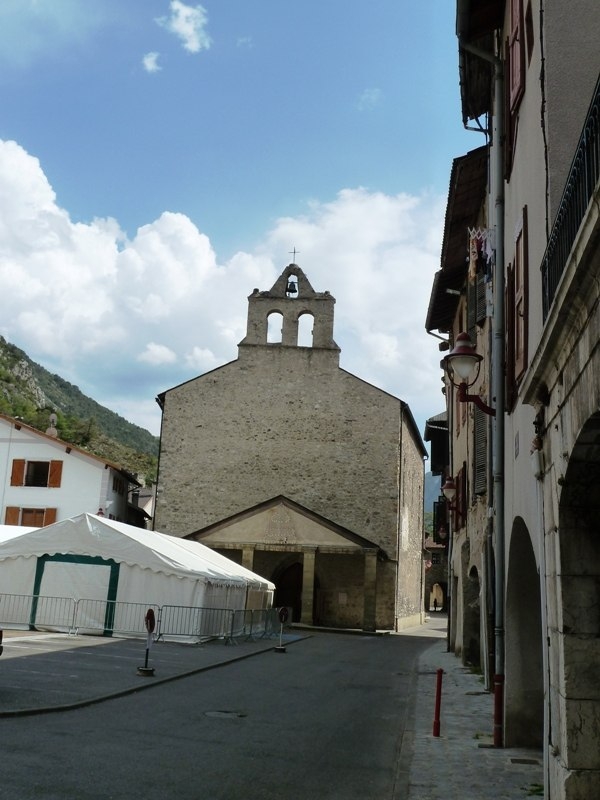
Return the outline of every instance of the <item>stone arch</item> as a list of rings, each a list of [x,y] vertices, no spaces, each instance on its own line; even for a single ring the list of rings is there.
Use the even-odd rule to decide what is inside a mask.
[[[529,531],[522,518],[515,518],[511,532],[507,568],[505,619],[505,672],[506,676],[505,715],[505,745],[510,746],[541,747],[543,738],[544,702],[543,673],[543,637],[542,633],[540,577]]]
[[[559,752],[563,766],[570,774],[567,797],[595,796],[600,780],[600,750],[597,743],[600,732],[600,691],[598,679],[598,665],[600,661],[600,496],[598,489],[600,478],[600,413],[595,413],[585,423],[572,450],[564,477],[559,503],[559,559],[556,565],[556,595],[558,599],[555,622],[550,620],[550,653],[556,647],[559,657],[552,662],[551,695],[557,706],[552,712],[552,718],[561,720],[561,726],[552,726],[550,746]]]
[[[276,310],[268,312],[267,319],[267,343],[274,344],[281,343],[283,338],[283,314]]]
[[[439,582],[435,582],[430,587],[426,610],[428,614],[431,609],[435,611],[445,611],[445,588],[443,584]]]
[[[300,622],[302,614],[303,560],[299,553],[293,553],[284,558],[272,572],[271,581],[275,584],[274,607],[285,606],[292,608],[292,615],[291,622]],[[320,588],[320,580],[315,572],[313,595],[313,624],[317,624],[315,617],[315,599]]]

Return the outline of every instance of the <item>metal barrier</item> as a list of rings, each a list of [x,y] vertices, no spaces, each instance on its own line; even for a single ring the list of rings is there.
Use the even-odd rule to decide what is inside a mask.
[[[101,631],[103,635],[110,635],[114,633],[147,636],[144,620],[146,612],[151,607],[154,611],[156,617],[159,613],[159,606],[151,604],[128,603],[115,601],[84,599],[75,601],[75,612],[72,629],[76,633],[85,633]]]
[[[72,629],[75,610],[75,600],[71,598],[30,595],[0,594],[0,618],[3,624],[9,624],[18,628],[28,629],[49,626],[68,632]]]
[[[236,612],[231,609],[224,609],[165,605],[160,608],[157,630],[157,638],[191,638],[198,640],[230,637],[233,629],[233,618]]]
[[[153,608],[157,622],[154,638],[185,638],[200,641],[214,639],[223,639],[227,645],[244,637],[248,640],[275,637],[280,631],[279,608],[249,610],[220,608],[210,608],[134,603],[102,600],[8,594],[0,594],[0,624],[25,629],[50,629],[73,634],[88,633],[110,636],[116,634],[146,637],[144,619],[148,608]]]

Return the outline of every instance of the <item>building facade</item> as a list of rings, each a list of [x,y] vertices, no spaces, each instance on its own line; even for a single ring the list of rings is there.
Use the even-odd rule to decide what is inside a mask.
[[[135,524],[129,514],[128,491],[140,485],[134,476],[120,467],[60,439],[56,435],[56,430],[51,427],[44,433],[15,419],[0,414],[0,485],[2,492],[1,512],[3,524],[33,527],[41,527],[85,513],[99,514],[120,521]]]
[[[584,800],[600,792],[600,752],[596,744],[600,722],[600,693],[596,678],[600,619],[596,599],[600,576],[600,547],[594,526],[598,493],[593,487],[600,470],[600,222],[599,218],[600,180],[600,6],[593,0],[566,4],[557,0],[457,0],[457,25],[463,122],[484,135],[487,160],[484,197],[478,222],[469,213],[464,232],[464,256],[469,259],[470,225],[477,225],[489,235],[491,271],[488,293],[488,321],[478,325],[472,340],[483,359],[480,379],[468,391],[494,406],[496,416],[488,427],[488,512],[493,592],[480,591],[481,602],[491,603],[494,631],[492,645],[495,694],[494,739],[497,745],[541,747],[544,759],[546,796],[556,800]],[[459,332],[471,330],[460,305],[467,307],[472,276],[466,270],[463,283],[447,284],[458,291],[454,307],[446,307],[435,283],[427,326],[446,336],[453,353]],[[454,386],[446,381],[448,413],[465,414],[477,441],[472,403],[462,403]],[[461,458],[459,419],[450,428],[449,474],[456,480]],[[468,518],[476,512],[475,490],[467,486]],[[455,550],[461,539],[452,536]]]
[[[255,290],[249,298],[247,331],[236,360],[163,393],[158,399],[163,412],[155,518],[157,530],[198,539],[275,582],[277,590],[276,600],[293,607],[296,621],[344,627],[397,629],[420,622],[422,611],[422,574],[424,446],[407,404],[339,367],[339,348],[333,339],[334,299],[329,292],[315,292],[299,266],[288,265],[269,292]]]

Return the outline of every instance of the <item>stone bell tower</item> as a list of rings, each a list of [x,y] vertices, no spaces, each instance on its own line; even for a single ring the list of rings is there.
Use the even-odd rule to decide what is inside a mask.
[[[240,344],[240,357],[243,357],[244,348],[252,346],[262,346],[299,347],[299,326],[301,318],[307,316],[312,317],[312,349],[332,351],[338,360],[340,350],[333,338],[333,327],[335,298],[328,292],[315,292],[305,274],[296,264],[292,263],[287,266],[269,291],[260,291],[256,288],[249,297],[247,334]],[[268,336],[269,325],[275,319],[281,322],[280,334],[273,340],[269,341]]]

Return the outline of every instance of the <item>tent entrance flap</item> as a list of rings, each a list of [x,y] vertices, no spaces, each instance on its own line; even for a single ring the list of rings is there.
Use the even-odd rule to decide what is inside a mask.
[[[44,609],[39,606],[39,598],[64,598],[66,586],[70,595],[77,599],[82,598],[104,601],[103,619],[93,620],[93,628],[103,627],[103,635],[111,635],[114,625],[114,616],[119,577],[120,564],[111,559],[94,556],[57,554],[38,556],[29,625],[31,629],[44,626]]]

